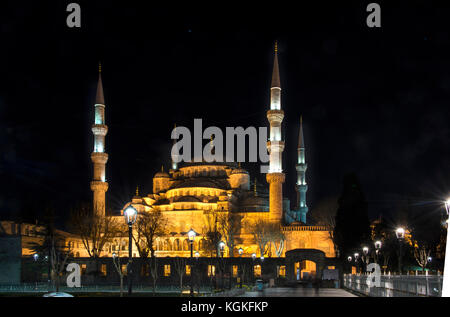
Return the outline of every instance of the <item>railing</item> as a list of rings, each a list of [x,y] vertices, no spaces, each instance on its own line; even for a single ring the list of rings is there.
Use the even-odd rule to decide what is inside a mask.
[[[369,275],[360,275],[344,274],[344,287],[361,294],[373,297],[408,297],[413,296],[440,297],[442,292],[442,287],[443,279],[442,275],[380,275],[380,287],[373,286],[373,278],[372,281],[372,285],[370,288],[367,282],[369,278]]]
[[[325,226],[310,226],[293,225],[289,226],[284,226],[282,227],[282,231],[328,231],[328,228]]]
[[[17,285],[0,285],[0,293],[43,293],[55,291],[55,286],[49,286],[48,283],[24,283]],[[91,285],[71,288],[64,285],[59,286],[59,292],[75,293],[94,292],[102,293],[120,292],[120,285],[112,284],[106,285]],[[181,291],[180,286],[156,286],[155,291],[158,293],[172,293],[189,292],[190,288],[189,286],[184,286]],[[153,293],[153,287],[148,285],[133,285],[133,292],[144,292]],[[206,294],[211,293],[211,286],[202,286],[201,288],[195,287],[194,288],[195,293]],[[122,292],[127,293],[127,285],[124,284]]]

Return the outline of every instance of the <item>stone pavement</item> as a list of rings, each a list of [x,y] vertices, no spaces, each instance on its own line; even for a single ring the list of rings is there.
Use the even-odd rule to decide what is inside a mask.
[[[312,288],[287,288],[279,287],[277,288],[267,288],[260,292],[247,292],[239,297],[358,297],[351,293],[342,289],[326,288],[322,288],[317,291]]]

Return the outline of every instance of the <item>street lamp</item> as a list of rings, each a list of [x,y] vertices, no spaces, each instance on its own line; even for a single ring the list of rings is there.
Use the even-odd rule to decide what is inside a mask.
[[[198,259],[200,255],[201,254],[197,251],[196,250],[195,255],[196,259],[198,260]]]
[[[368,264],[368,259],[369,249],[366,245],[364,248],[363,246],[363,252],[365,259],[366,264]]]
[[[33,258],[35,262],[38,260],[39,256],[36,252],[34,255],[33,253]]]
[[[225,242],[221,241],[220,241],[218,245],[219,246],[220,256],[223,258],[225,246]]]
[[[352,261],[352,257],[350,256],[348,256],[347,260],[348,258],[348,262],[351,262]]]
[[[376,253],[375,260],[377,264],[378,262],[378,257],[380,248],[381,250],[382,242],[379,240],[378,239],[375,243],[375,250],[376,248],[375,255]]]
[[[243,277],[242,274],[243,276],[242,272],[243,274],[242,266],[242,260],[240,260],[239,263],[240,263],[239,268],[239,287],[242,288],[242,281]],[[238,250],[238,253],[241,258],[242,258],[242,255],[244,251],[242,247],[241,246]]]
[[[399,267],[398,268],[400,276],[402,273],[402,250],[403,240],[405,235],[405,231],[404,228],[400,227],[398,227],[395,232],[396,234],[396,236],[399,242],[399,264],[398,262]]]
[[[252,253],[252,258],[254,261],[256,257],[256,253]]]
[[[188,238],[190,243],[190,252],[191,264],[192,266],[193,251],[193,244],[195,237],[198,234],[191,228],[187,234],[188,234]],[[193,284],[192,267],[191,268],[191,276],[190,291],[190,295],[192,298],[193,294]]]
[[[130,206],[125,209],[124,214],[125,221],[129,228],[129,246],[128,265],[127,269],[128,289],[128,295],[132,295],[132,227],[135,222],[137,218],[137,211],[134,207]]]
[[[358,264],[359,253],[354,253],[355,263],[356,263],[357,273],[359,273],[359,262]]]
[[[450,244],[450,234],[448,234],[448,231],[449,225],[447,220],[447,239],[445,256],[444,265],[443,287],[442,290],[442,297],[450,297]],[[445,205],[447,216],[449,216],[450,212],[450,197],[445,201]]]

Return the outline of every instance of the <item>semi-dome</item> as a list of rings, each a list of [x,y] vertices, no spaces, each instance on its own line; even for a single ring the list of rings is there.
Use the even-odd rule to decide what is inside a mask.
[[[232,174],[249,174],[247,170],[240,168],[236,168],[238,169],[234,169],[231,173]]]

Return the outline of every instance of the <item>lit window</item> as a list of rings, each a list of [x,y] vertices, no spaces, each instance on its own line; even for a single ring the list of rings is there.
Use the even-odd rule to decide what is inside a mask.
[[[237,265],[233,265],[232,270],[233,277],[237,277],[238,275],[238,267]]]
[[[100,273],[101,271],[101,276],[106,276],[107,274],[107,268],[106,264],[101,264],[101,269]]]
[[[284,266],[279,266],[278,269],[278,277],[285,277],[286,275],[286,267]]]
[[[81,273],[82,275],[86,274],[87,265],[85,264],[81,264]]]
[[[191,266],[190,265],[186,265],[185,272],[186,276],[190,276],[191,274]]]
[[[255,265],[254,268],[254,276],[257,277],[261,277],[261,266],[259,265]]]
[[[328,266],[327,269],[332,270],[336,269],[335,268],[335,266]]]
[[[208,265],[208,277],[215,276],[215,266],[213,265]]]
[[[121,269],[124,276],[127,276],[127,264],[122,264]]]
[[[165,264],[167,265],[164,265],[164,276],[168,277],[169,275],[170,277],[171,272],[171,268],[169,264]]]

